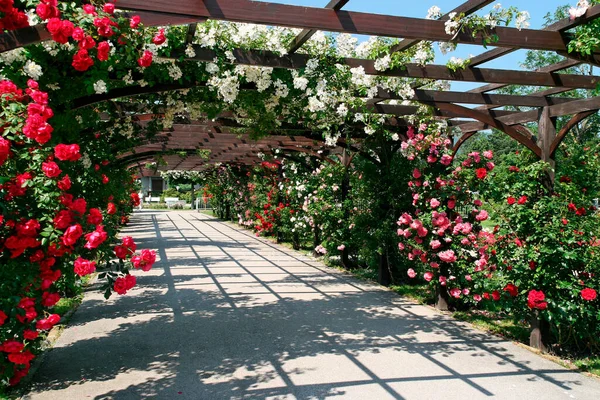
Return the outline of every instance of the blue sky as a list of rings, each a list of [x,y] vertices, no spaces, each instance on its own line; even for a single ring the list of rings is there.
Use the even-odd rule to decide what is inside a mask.
[[[464,0],[418,0],[414,1],[398,0],[350,0],[344,9],[350,11],[357,11],[381,14],[398,15],[411,17],[424,18],[429,8],[434,5],[440,7],[443,13],[447,12],[462,3]],[[538,29],[542,27],[544,17],[548,12],[552,12],[559,6],[568,4],[572,5],[576,4],[578,0],[510,0],[506,1],[499,0],[503,7],[515,6],[521,10],[529,11],[531,18],[531,29]],[[525,50],[519,50],[508,55],[481,65],[481,67],[504,69],[520,69],[519,63],[525,58]],[[456,51],[444,57],[439,53],[436,58],[436,63],[445,64],[448,58],[452,56],[466,58],[471,54],[476,55],[485,51],[481,46],[459,45]],[[264,0],[270,2],[315,7],[322,7],[327,4],[328,0]],[[466,90],[480,85],[469,83],[455,83],[451,87],[455,90]],[[478,12],[486,13],[496,2]]]

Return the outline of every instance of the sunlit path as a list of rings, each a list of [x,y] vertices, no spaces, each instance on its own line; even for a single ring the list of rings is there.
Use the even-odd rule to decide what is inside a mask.
[[[138,287],[126,295],[104,300],[99,292],[90,292],[34,378],[34,390],[26,399],[135,399],[146,398],[173,399],[315,399],[335,397],[353,399],[479,399],[494,397],[504,399],[597,399],[600,393],[600,381],[574,373],[503,340],[470,329],[467,325],[441,316],[427,307],[415,305],[377,286],[361,282],[286,248],[255,238],[252,234],[201,214],[186,212],[139,211],[124,233],[135,236],[142,248],[156,248],[160,259],[150,273],[138,273]]]

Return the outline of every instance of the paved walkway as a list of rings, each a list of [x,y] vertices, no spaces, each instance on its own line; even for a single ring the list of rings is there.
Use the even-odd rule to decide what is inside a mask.
[[[157,248],[160,259],[151,272],[138,274],[139,287],[125,296],[117,296],[105,301],[100,293],[90,292],[35,376],[33,390],[25,399],[203,399],[444,399],[600,399],[600,381],[567,370],[506,341],[479,332],[423,306],[413,304],[377,286],[361,282],[298,253],[254,237],[249,233],[199,213],[147,211],[136,212],[125,234],[133,234],[142,247]]]

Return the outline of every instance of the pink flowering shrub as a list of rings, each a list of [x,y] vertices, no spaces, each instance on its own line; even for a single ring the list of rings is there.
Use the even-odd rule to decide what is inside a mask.
[[[448,301],[448,293],[451,298],[473,303],[481,300],[482,296],[477,281],[484,279],[496,268],[489,261],[491,246],[494,242],[493,235],[482,230],[482,222],[488,219],[487,211],[482,208],[483,202],[476,192],[486,186],[488,173],[494,169],[491,152],[470,154],[460,166],[452,168],[452,155],[449,149],[450,141],[437,132],[428,131],[427,126],[421,126],[418,132],[410,127],[407,139],[401,146],[408,158],[415,161],[417,166],[413,171],[409,187],[412,193],[414,209],[401,215],[398,221],[399,250],[416,265],[407,273],[411,279],[420,276],[436,288],[439,296]],[[414,269],[418,266],[418,272]]]

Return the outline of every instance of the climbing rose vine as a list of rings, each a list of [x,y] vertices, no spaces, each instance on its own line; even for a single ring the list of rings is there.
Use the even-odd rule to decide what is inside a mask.
[[[113,291],[123,295],[135,285],[135,277],[129,273],[131,269],[149,270],[157,259],[154,251],[145,249],[138,253],[133,239],[127,236],[115,246],[120,226],[128,221],[128,215],[139,201],[134,189],[132,175],[116,163],[114,153],[99,141],[102,132],[81,131],[76,136],[63,128],[55,129],[52,121],[57,118],[51,97],[41,89],[37,80],[18,77],[14,80],[0,79],[0,292],[0,385],[15,385],[26,375],[47,334],[61,319],[53,309],[62,297],[72,295],[81,278],[97,272],[107,298]],[[56,0],[44,0],[34,8],[40,19],[45,20],[54,42],[63,44],[73,41],[79,48],[73,57],[72,66],[76,71],[84,71],[96,62],[106,61],[109,49],[108,43],[102,40],[117,34],[119,25],[112,16],[114,5],[108,3],[101,11],[88,4],[83,6],[82,13],[89,16],[76,23],[61,19],[61,9]],[[0,2],[0,30],[13,30],[29,25],[27,16],[9,0]],[[36,66],[30,63],[23,73],[36,77]]]

